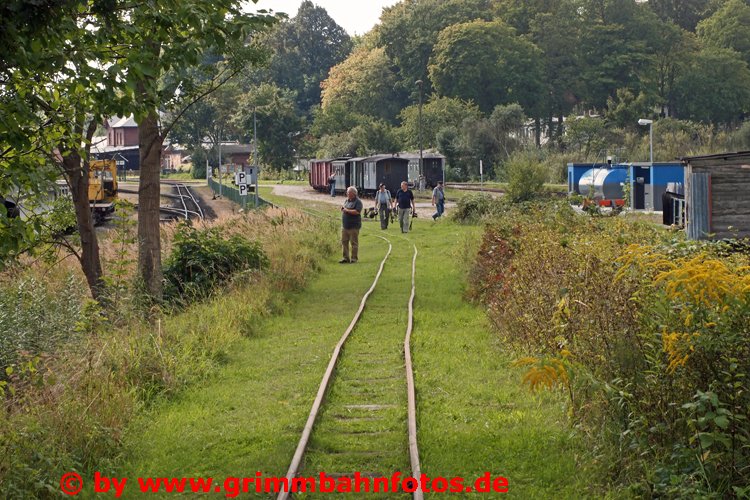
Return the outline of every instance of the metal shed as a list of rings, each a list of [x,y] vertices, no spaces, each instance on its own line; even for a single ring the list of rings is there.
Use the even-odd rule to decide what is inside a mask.
[[[680,158],[686,167],[685,174],[685,192],[687,211],[686,231],[689,239],[750,237],[750,151]]]
[[[634,209],[641,209],[659,211],[663,210],[662,196],[667,190],[667,185],[684,183],[684,167],[681,163],[663,162],[654,162],[653,165],[648,162],[630,164],[629,178],[631,185],[631,195],[630,206]]]

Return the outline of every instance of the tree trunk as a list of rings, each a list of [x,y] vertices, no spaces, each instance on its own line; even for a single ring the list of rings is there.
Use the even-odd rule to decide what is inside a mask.
[[[161,263],[160,229],[159,223],[160,215],[160,175],[162,140],[158,126],[158,116],[156,111],[152,110],[139,124],[140,178],[139,184],[138,231],[139,250],[138,267],[139,274],[150,296],[158,302],[162,297],[162,281],[163,277]]]
[[[538,149],[541,145],[541,120],[537,115],[534,119],[535,131],[535,144]]]
[[[102,302],[105,298],[105,286],[99,252],[98,241],[90,208],[88,196],[89,183],[88,168],[82,165],[80,153],[70,150],[63,158],[63,167],[71,192],[76,215],[77,227],[81,241],[81,252],[79,259],[93,299]]]

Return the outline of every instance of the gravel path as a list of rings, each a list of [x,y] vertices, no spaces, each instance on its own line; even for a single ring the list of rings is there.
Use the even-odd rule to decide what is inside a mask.
[[[279,196],[284,196],[292,198],[329,203],[337,206],[342,204],[344,199],[343,195],[338,195],[335,197],[316,191],[311,186],[299,185],[278,184],[273,186],[273,194]],[[416,209],[433,209],[430,201],[416,201]],[[363,202],[366,208],[372,206],[372,199],[364,199]],[[451,208],[455,207],[455,203],[451,202],[446,202],[446,208]]]

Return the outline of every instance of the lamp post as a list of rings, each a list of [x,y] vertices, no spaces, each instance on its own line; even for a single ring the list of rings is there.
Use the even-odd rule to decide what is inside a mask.
[[[421,79],[414,82],[419,88],[418,113],[418,141],[420,154],[419,163],[419,172],[420,180],[423,173],[423,158],[422,135],[422,102],[423,82]]]
[[[649,138],[650,160],[650,165],[653,166],[653,120],[647,119],[638,119],[638,124],[641,126],[649,125]]]

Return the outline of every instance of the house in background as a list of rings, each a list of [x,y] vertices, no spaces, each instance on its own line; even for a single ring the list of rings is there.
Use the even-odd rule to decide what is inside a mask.
[[[221,147],[221,160],[223,165],[230,164],[244,167],[250,165],[253,151],[253,147],[252,144],[248,144],[230,143],[222,142]]]
[[[161,162],[163,171],[174,171],[182,167],[183,159],[187,153],[184,147],[177,143],[166,142],[163,148]]]
[[[138,146],[139,141],[138,134],[138,126],[132,115],[124,118],[115,118],[107,120],[105,127],[107,130],[107,145],[111,147],[117,147]]]
[[[108,135],[93,137],[91,150],[92,156],[96,159],[116,159],[118,171],[140,169],[140,161],[138,131],[138,127],[132,115],[128,117],[118,117],[107,119],[104,126]]]
[[[116,159],[118,170],[140,171],[140,161],[138,127],[133,115],[126,117],[117,117],[109,119],[104,124],[107,134],[106,136],[97,136],[93,138],[91,151],[94,159]],[[162,152],[161,167],[163,171],[172,171],[181,167],[185,149],[178,144],[167,142],[163,145]]]

